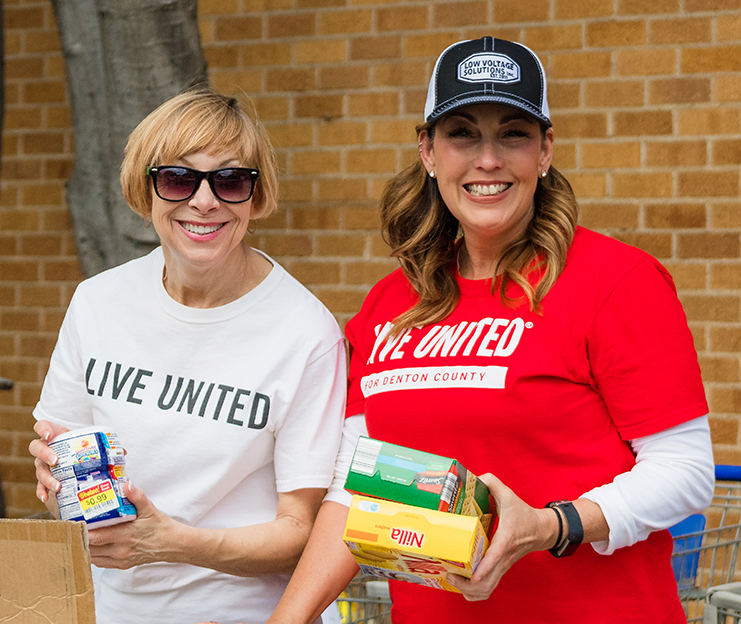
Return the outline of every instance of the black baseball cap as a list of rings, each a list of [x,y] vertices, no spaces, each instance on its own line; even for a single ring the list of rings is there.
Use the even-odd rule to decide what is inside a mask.
[[[457,107],[481,103],[497,103],[516,107],[530,114],[548,127],[552,126],[549,116],[545,71],[538,57],[527,47],[518,43],[491,37],[458,42],[448,47],[437,59],[429,85],[425,109],[425,119],[429,124]]]

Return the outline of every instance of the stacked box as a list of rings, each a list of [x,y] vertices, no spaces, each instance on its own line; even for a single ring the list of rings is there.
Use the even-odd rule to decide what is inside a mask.
[[[448,573],[471,577],[487,548],[493,524],[495,505],[486,485],[456,460],[368,438],[363,436],[358,441],[344,489],[355,494],[346,524],[344,540],[364,573],[412,582],[450,591],[458,591],[444,579]]]
[[[448,591],[459,592],[445,580],[448,573],[471,578],[489,544],[484,528],[477,517],[454,514],[373,498],[354,495],[344,533],[344,540],[360,567],[362,572],[381,577],[415,583]]]
[[[375,497],[415,506],[457,514],[481,517],[488,531],[488,520],[496,507],[486,485],[456,460],[361,436],[357,444],[344,489],[352,493]]]

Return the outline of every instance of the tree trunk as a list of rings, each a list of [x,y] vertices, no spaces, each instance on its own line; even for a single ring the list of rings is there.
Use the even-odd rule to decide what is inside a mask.
[[[145,116],[166,100],[192,85],[207,82],[207,67],[200,40],[197,17],[197,0],[52,0],[66,64],[75,135],[75,166],[67,188],[67,202],[73,218],[78,254],[84,273],[89,276],[146,253],[159,243],[154,230],[145,228],[143,222],[125,203],[119,181],[123,151],[128,135]]]

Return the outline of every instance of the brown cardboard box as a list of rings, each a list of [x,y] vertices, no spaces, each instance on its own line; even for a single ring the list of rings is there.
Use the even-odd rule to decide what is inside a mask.
[[[12,520],[0,519],[0,623],[37,624],[95,624],[94,594],[86,527],[85,523],[50,520]]]

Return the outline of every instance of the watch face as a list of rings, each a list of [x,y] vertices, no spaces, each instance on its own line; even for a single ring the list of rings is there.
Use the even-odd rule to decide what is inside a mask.
[[[566,521],[566,538],[559,544],[548,551],[556,557],[565,557],[571,555],[578,547],[583,539],[583,527],[578,512],[571,502],[566,500],[549,502],[547,506],[553,508],[557,507],[563,515]]]

